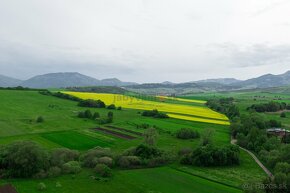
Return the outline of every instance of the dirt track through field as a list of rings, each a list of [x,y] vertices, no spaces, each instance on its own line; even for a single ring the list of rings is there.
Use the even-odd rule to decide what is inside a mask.
[[[101,131],[101,132],[112,135],[119,138],[130,140],[136,139],[136,137],[125,134],[115,131],[109,130],[110,129],[100,128],[95,128],[95,130]]]
[[[275,177],[273,175],[263,164],[252,152],[246,149],[239,146],[239,148],[248,153],[255,161],[264,171],[270,178],[271,178]],[[233,139],[231,139],[231,144],[237,145],[236,144],[237,140]]]
[[[121,128],[113,126],[105,126],[107,127],[115,130],[124,131],[135,135],[142,136],[143,136],[143,134],[139,132],[130,130],[128,129]]]

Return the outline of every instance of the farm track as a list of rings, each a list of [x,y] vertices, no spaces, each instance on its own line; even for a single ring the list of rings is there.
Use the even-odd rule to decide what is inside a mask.
[[[255,161],[263,170],[270,178],[271,178],[275,177],[273,175],[264,165],[252,152],[244,148],[239,146],[239,148],[248,153]],[[237,145],[236,142],[238,142],[234,139],[231,139],[231,144]]]
[[[106,127],[116,130],[123,131],[139,136],[143,136],[143,133],[135,131],[134,131],[127,129],[117,127],[113,126],[106,126]]]
[[[94,128],[94,130],[100,131],[104,133],[109,134],[116,137],[128,140],[132,140],[137,138],[136,137],[125,134],[115,131],[109,130],[110,129],[100,128]]]

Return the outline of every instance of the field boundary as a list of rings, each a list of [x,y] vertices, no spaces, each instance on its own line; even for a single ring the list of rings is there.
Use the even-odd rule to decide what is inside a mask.
[[[240,190],[242,190],[242,188],[240,187],[228,184],[215,180],[205,177],[200,175],[185,171],[181,169],[173,167],[169,167],[177,171],[190,175],[198,177],[209,181],[223,185],[229,187],[234,188]]]
[[[115,131],[113,131],[108,129],[97,127],[99,128],[93,128],[93,130],[100,131],[107,134],[112,135],[116,137],[128,140],[132,140],[138,138],[127,134],[126,134]]]
[[[134,131],[127,129],[122,128],[110,125],[108,126],[104,126],[115,130],[117,130],[127,132],[135,135],[142,136],[143,136],[143,133],[135,131]]]

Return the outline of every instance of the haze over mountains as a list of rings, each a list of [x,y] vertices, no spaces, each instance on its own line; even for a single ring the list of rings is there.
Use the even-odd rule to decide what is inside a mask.
[[[60,88],[71,87],[94,86],[124,86],[137,84],[138,83],[124,82],[123,82],[115,78],[99,80],[76,72],[62,72],[58,73],[51,73],[42,75],[38,75],[31,78],[23,81],[8,77],[4,76],[0,76],[0,87],[7,87],[20,86],[32,88]]]
[[[0,75],[0,87],[11,87],[20,85],[22,81],[17,79],[2,75]]]
[[[20,86],[32,88],[60,88],[71,87],[94,86],[112,86],[125,87],[130,90],[137,91],[145,91],[153,94],[156,90],[166,92],[172,93],[176,92],[180,93],[189,92],[216,91],[234,90],[249,89],[262,88],[277,87],[281,86],[290,85],[290,71],[287,72],[279,75],[267,74],[259,77],[246,80],[243,81],[232,78],[210,79],[195,81],[188,82],[184,83],[175,83],[167,81],[160,83],[154,83],[138,84],[134,82],[124,82],[119,80],[115,78],[100,80],[75,72],[52,73],[41,75],[39,75],[23,81],[13,78],[2,75],[0,75],[0,87],[7,87]]]

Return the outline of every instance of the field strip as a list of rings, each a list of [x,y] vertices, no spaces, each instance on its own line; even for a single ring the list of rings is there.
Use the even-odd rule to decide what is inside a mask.
[[[169,113],[168,115],[169,117],[179,119],[186,120],[199,122],[210,123],[224,125],[229,125],[231,124],[227,121],[218,120],[210,119],[196,117],[183,115],[175,114],[173,114]]]
[[[174,97],[162,96],[156,96],[157,98],[162,100],[163,99],[167,99],[177,101],[186,102],[193,103],[204,104],[207,102],[203,100],[186,99]]]
[[[196,115],[192,115],[179,113],[169,113],[172,114],[178,115],[191,117],[198,118],[206,119],[210,120],[225,121],[227,120],[217,118],[205,117]]]
[[[128,140],[132,140],[137,138],[135,137],[130,135],[124,134],[116,131],[108,130],[110,129],[100,128],[94,128],[94,130],[100,131],[107,134],[113,135],[113,136]]]
[[[189,172],[185,171],[181,169],[170,166],[169,167],[177,171],[190,175],[204,179],[215,183],[223,185],[229,187],[239,190],[243,190],[239,187],[228,184],[215,180],[199,175]]]
[[[143,133],[135,131],[134,131],[127,129],[122,128],[114,126],[109,126],[111,125],[107,126],[106,127],[117,130],[122,131],[136,135],[141,136],[143,136]]]

